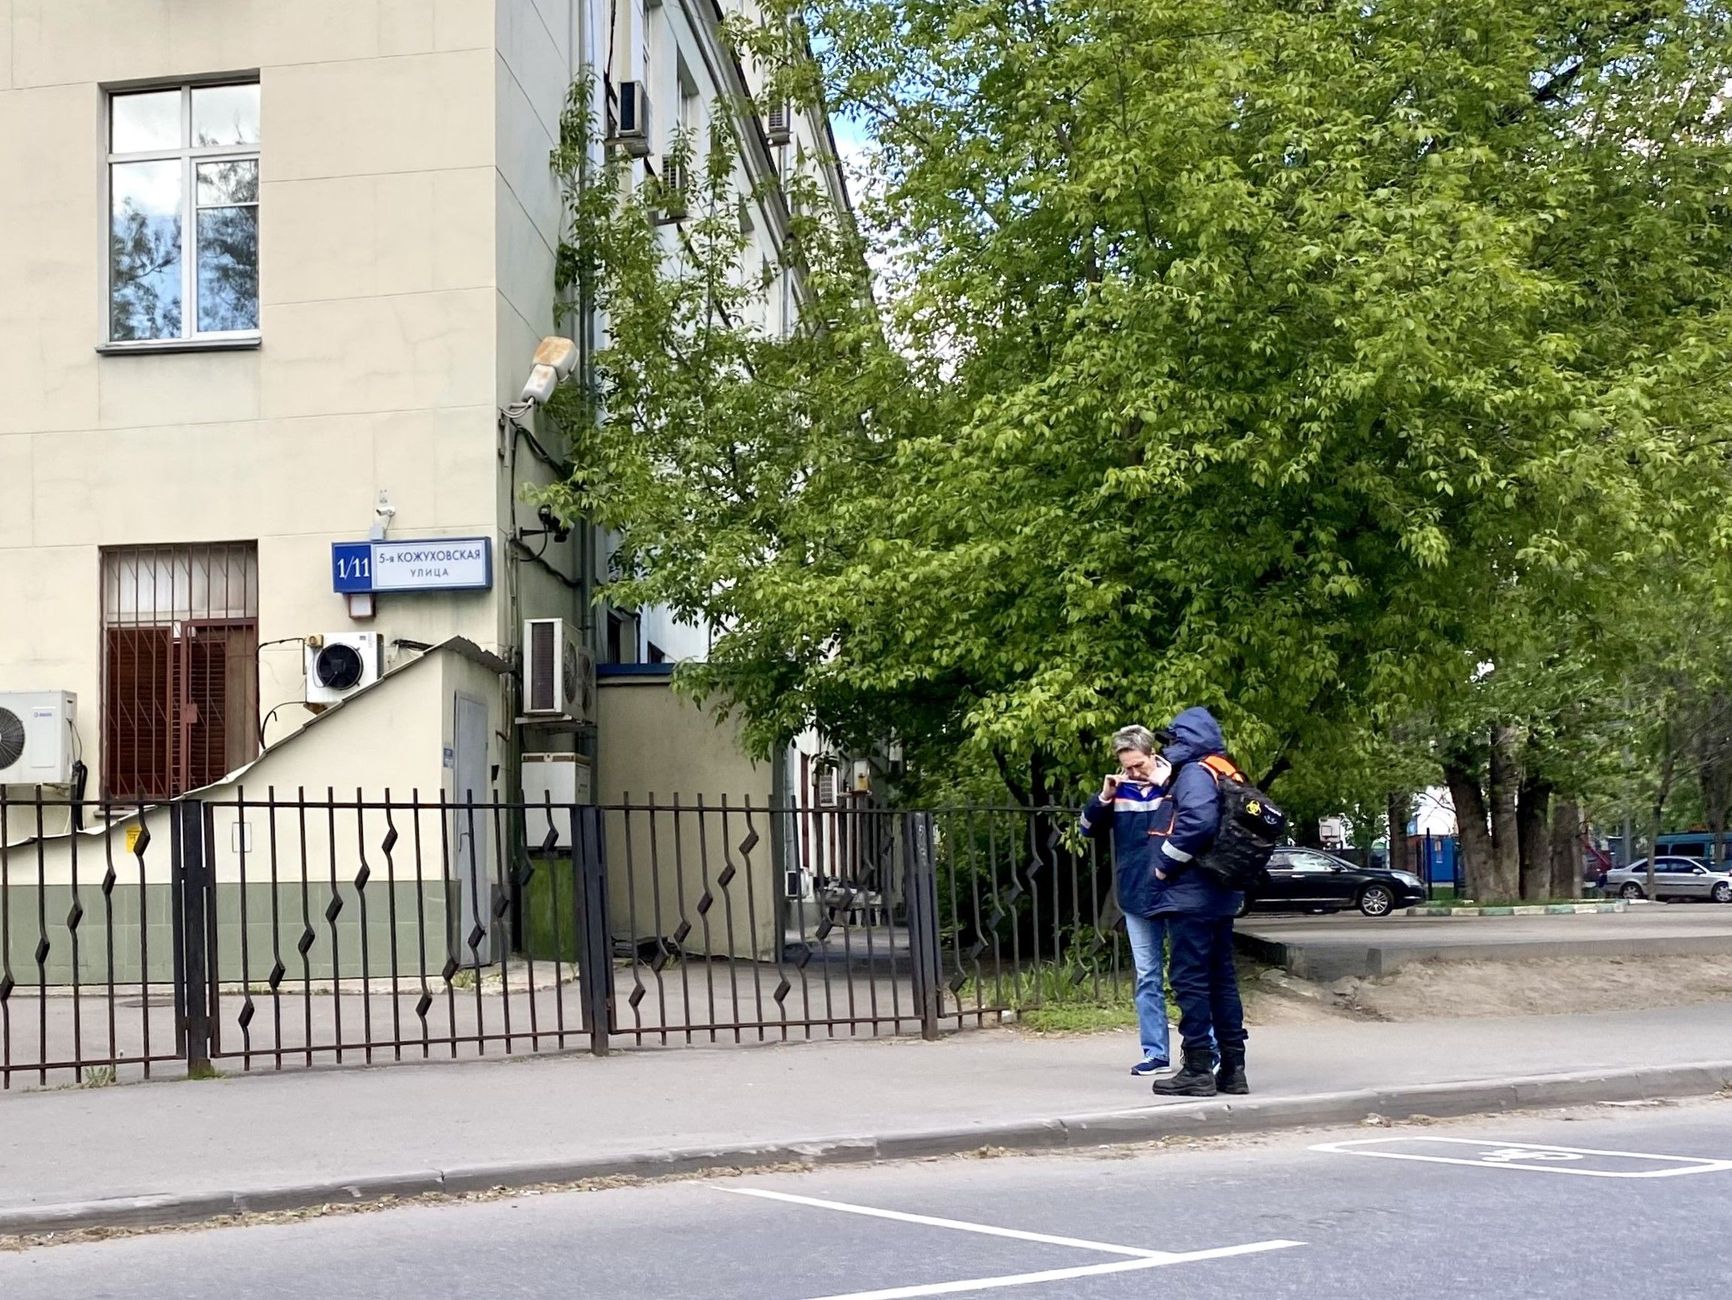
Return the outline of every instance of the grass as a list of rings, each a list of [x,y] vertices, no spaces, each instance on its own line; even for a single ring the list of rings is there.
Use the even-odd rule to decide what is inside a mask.
[[[1036,1008],[1019,1013],[1019,1023],[1036,1032],[1052,1034],[1084,1034],[1133,1027],[1138,1023],[1134,1004],[1127,998],[1121,1002],[1092,1004],[1068,1004]]]
[[[1016,1012],[1019,1024],[1038,1032],[1059,1034],[1088,1033],[1136,1026],[1137,1015],[1132,995],[1132,973],[1126,970],[1116,976],[1104,970],[1098,974],[1070,962],[1050,962],[1008,973],[999,979],[984,976],[965,984],[959,995],[963,1005],[1005,1005]],[[1169,1003],[1169,1015],[1176,1017],[1176,1008]]]

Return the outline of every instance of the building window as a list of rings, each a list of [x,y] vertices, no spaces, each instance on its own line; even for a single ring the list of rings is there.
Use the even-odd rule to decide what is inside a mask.
[[[177,797],[217,781],[258,755],[258,577],[256,548],[251,542],[203,546],[108,549],[103,552],[103,789],[108,798],[126,801]]]
[[[117,344],[250,338],[258,331],[259,164],[260,87],[256,84],[196,85],[112,93],[108,100],[108,340]]]
[[[647,662],[651,664],[663,664],[668,661],[666,653],[662,648],[652,641],[647,644]]]

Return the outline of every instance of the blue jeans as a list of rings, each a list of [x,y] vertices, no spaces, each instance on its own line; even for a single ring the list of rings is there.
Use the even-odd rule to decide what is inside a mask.
[[[1136,976],[1134,994],[1144,1058],[1166,1062],[1170,1061],[1169,1030],[1165,992],[1167,918],[1138,916],[1126,913],[1125,920],[1132,950]]]
[[[1215,1054],[1217,1046],[1242,1058],[1246,1034],[1234,960],[1232,917],[1218,919],[1188,915],[1164,917],[1171,939],[1171,974],[1175,998],[1180,1008],[1180,1029],[1187,1052]]]

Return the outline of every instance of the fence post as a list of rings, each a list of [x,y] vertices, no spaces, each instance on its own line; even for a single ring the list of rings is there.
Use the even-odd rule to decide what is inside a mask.
[[[930,813],[907,813],[903,817],[905,877],[904,882],[912,963],[914,998],[920,1013],[923,1038],[931,1040],[938,1038],[943,969],[934,846],[934,821]]]
[[[613,1014],[613,979],[611,926],[607,898],[606,865],[602,839],[602,811],[595,806],[573,806],[570,810],[572,818],[572,848],[579,945],[578,958],[584,1026],[589,1033],[591,1053],[598,1056],[607,1055]]]
[[[183,799],[170,805],[172,881],[174,885],[177,938],[176,1001],[183,1036],[188,1075],[196,1077],[210,1073],[211,1032],[210,1017],[212,974],[209,968],[208,931],[209,879],[206,806],[197,799]]]

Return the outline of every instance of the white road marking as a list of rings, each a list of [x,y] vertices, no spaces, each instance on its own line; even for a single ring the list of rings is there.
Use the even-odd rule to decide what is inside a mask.
[[[1129,1257],[1111,1262],[992,1277],[919,1284],[819,1297],[815,1300],[914,1300],[925,1297],[1009,1288],[1247,1255],[1299,1246],[1304,1243],[1286,1240],[1271,1240],[1189,1252],[1158,1251],[839,1202],[755,1188],[715,1188],[727,1193],[893,1221]]]
[[[943,1295],[1039,1284],[1083,1277],[1149,1270],[1179,1264],[1259,1253],[1302,1245],[1295,1241],[1274,1240],[1201,1251],[1167,1254],[1164,1258],[1130,1259],[1101,1264],[1049,1270],[1022,1274],[915,1285],[819,1297],[815,1300],[914,1300],[919,1297]]]
[[[1173,1256],[1169,1252],[1142,1249],[1068,1237],[1024,1231],[949,1219],[843,1203],[754,1188],[717,1188],[723,1192],[895,1221],[1045,1244],[1126,1256],[1163,1263]]]
[[[1602,1178],[1649,1179],[1732,1170],[1732,1160],[1565,1147],[1534,1143],[1501,1143],[1491,1140],[1422,1136],[1359,1139],[1314,1145],[1310,1150],[1367,1157]],[[1416,1152],[1367,1149],[1378,1145],[1431,1143],[1481,1148],[1478,1158],[1420,1154]],[[1632,1170],[1579,1168],[1574,1164],[1597,1156],[1601,1160],[1646,1162],[1670,1167]]]
[[[1013,1275],[914,1285],[820,1297],[815,1300],[914,1300],[914,1298],[990,1290],[1068,1280],[1083,1277],[1145,1270],[1162,1266],[1166,1260],[1130,1259],[1100,1264]]]

